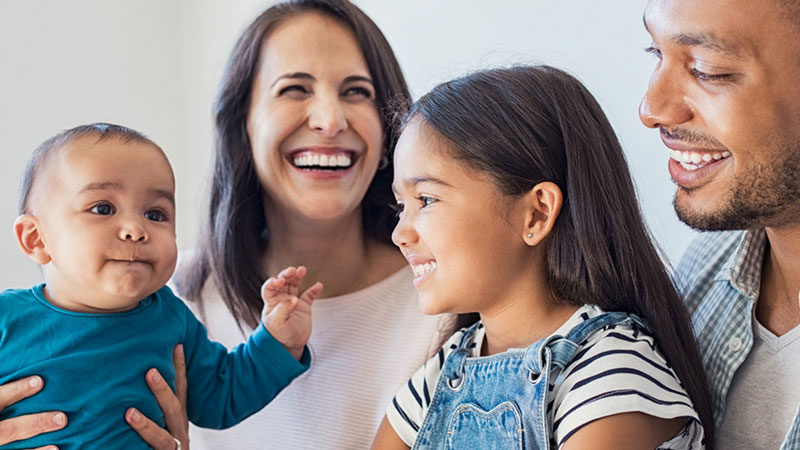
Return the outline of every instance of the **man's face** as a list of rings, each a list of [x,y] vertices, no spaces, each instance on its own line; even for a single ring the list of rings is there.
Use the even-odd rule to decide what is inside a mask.
[[[783,15],[775,0],[650,0],[644,14],[645,25],[653,40],[650,50],[658,59],[640,108],[640,118],[646,126],[659,129],[663,141],[670,151],[669,173],[678,186],[674,204],[679,218],[692,227],[703,230],[739,229],[790,226],[800,221],[800,24]]]

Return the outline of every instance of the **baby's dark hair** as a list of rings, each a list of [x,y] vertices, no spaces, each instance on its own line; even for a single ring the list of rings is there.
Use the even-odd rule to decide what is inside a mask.
[[[74,140],[88,136],[97,136],[97,142],[112,139],[116,139],[126,142],[134,142],[150,144],[163,152],[160,147],[142,133],[127,127],[108,123],[91,123],[93,124],[82,125],[63,131],[41,143],[34,151],[27,163],[23,172],[20,185],[19,214],[26,214],[30,212],[29,205],[32,189],[41,169],[57,151],[61,149]]]
[[[471,168],[489,174],[500,191],[511,198],[523,195],[540,182],[550,181],[558,185],[564,196],[563,206],[546,244],[548,280],[554,297],[563,302],[575,304],[595,304],[604,310],[634,313],[646,319],[662,352],[685,386],[705,428],[707,449],[713,448],[713,425],[711,401],[698,348],[694,340],[689,317],[644,223],[623,151],[611,125],[596,100],[578,80],[563,71],[547,66],[520,66],[483,71],[441,84],[415,102],[405,121],[419,120],[446,143],[440,149]]]

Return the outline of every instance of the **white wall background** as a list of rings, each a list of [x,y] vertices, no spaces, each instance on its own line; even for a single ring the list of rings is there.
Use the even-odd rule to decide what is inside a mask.
[[[227,55],[240,31],[270,2],[262,0],[0,0],[0,196],[0,288],[27,287],[42,280],[39,271],[17,248],[10,229],[16,214],[19,176],[27,158],[39,142],[61,130],[83,123],[106,121],[127,125],[146,133],[165,149],[176,171],[179,247],[190,248],[197,234],[201,202],[210,168],[212,135],[211,106]],[[439,82],[479,68],[517,63],[546,63],[563,68],[578,76],[599,99],[623,143],[638,189],[642,207],[654,236],[674,263],[694,234],[675,219],[671,204],[674,189],[666,170],[667,154],[656,133],[640,125],[636,112],[654,61],[641,50],[650,43],[641,21],[645,1],[621,1],[483,0],[355,0],[382,29],[395,50],[416,99]]]

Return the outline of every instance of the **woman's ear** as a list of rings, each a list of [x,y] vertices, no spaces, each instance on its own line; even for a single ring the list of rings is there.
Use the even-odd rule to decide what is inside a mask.
[[[559,214],[563,203],[563,195],[561,189],[553,182],[546,181],[535,185],[522,199],[525,212],[525,219],[523,231],[523,239],[528,246],[535,246],[542,242],[551,232]]]
[[[37,217],[29,214],[25,214],[18,217],[14,222],[13,229],[18,245],[25,255],[35,262],[40,265],[45,265],[50,262],[51,258],[46,249],[40,224]]]

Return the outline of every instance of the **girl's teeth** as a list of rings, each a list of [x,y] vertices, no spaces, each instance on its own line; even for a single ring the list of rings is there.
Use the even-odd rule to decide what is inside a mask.
[[[439,266],[434,260],[433,262],[416,265],[411,267],[415,275],[416,276],[420,276],[433,271]]]

